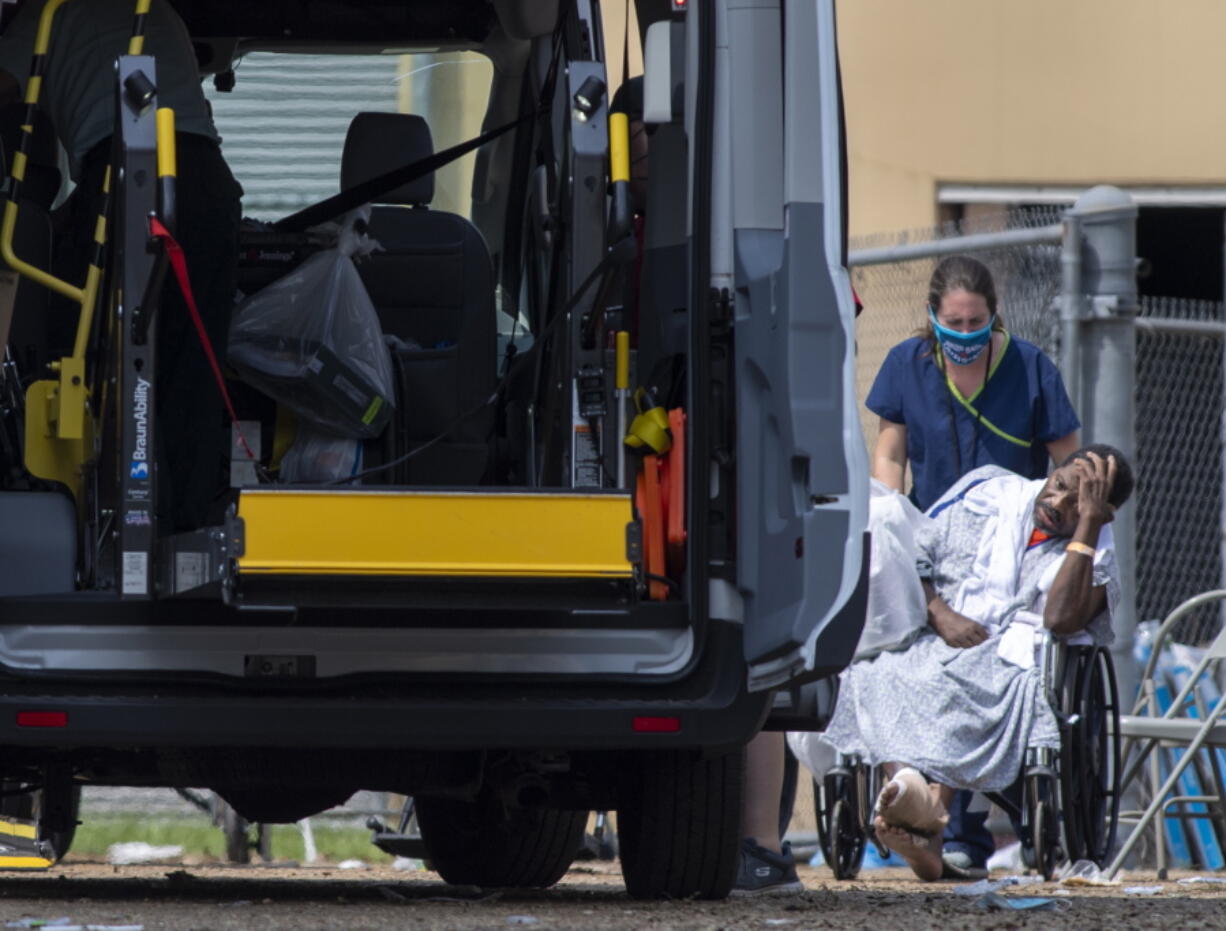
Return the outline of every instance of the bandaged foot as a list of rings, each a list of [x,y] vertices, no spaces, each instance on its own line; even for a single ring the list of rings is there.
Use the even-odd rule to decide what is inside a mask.
[[[899,770],[880,792],[876,804],[876,812],[886,825],[902,829],[922,839],[930,838],[942,834],[950,817],[939,799],[937,786],[930,786],[918,771],[909,766]]]

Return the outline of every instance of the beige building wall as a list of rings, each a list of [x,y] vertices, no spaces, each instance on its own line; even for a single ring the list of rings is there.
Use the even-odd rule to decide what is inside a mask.
[[[629,76],[633,77],[643,73],[642,49],[636,8],[632,4],[604,3],[601,7],[601,14],[605,47],[606,67],[610,100],[623,81],[623,56],[626,50],[626,41],[629,40],[628,56]],[[627,12],[629,12],[629,36],[627,36]]]
[[[1220,185],[1226,182],[1226,64],[1226,1],[1208,0],[840,0],[838,11],[849,152],[851,232],[853,236],[930,226],[937,220],[936,195],[939,183],[1020,184]]]

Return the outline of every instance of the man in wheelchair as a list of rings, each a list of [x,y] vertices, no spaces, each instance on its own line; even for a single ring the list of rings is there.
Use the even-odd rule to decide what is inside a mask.
[[[1029,481],[992,465],[970,472],[935,505],[915,536],[928,622],[898,646],[852,664],[842,676],[836,709],[823,739],[840,752],[883,767],[888,781],[877,799],[874,826],[878,840],[899,853],[921,879],[936,880],[942,875],[941,835],[955,790],[1002,791],[1018,780],[1028,748],[1060,749],[1060,733],[1035,662],[1036,645],[1047,630],[1059,638],[1106,645],[1112,640],[1111,617],[1121,594],[1109,523],[1133,491],[1132,471],[1119,450],[1098,444],[1075,452],[1045,480]]]

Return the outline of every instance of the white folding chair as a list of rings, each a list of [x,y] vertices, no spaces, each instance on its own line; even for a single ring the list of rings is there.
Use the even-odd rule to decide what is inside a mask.
[[[1135,825],[1106,871],[1107,878],[1114,877],[1152,824],[1153,828],[1159,878],[1166,878],[1167,855],[1163,824],[1169,808],[1197,803],[1204,804],[1206,811],[1181,811],[1184,818],[1222,818],[1223,799],[1226,795],[1219,766],[1206,766],[1214,784],[1215,794],[1172,795],[1187,767],[1196,761],[1201,750],[1226,747],[1226,697],[1218,699],[1210,709],[1197,707],[1193,691],[1205,675],[1215,676],[1226,654],[1226,624],[1221,629],[1166,711],[1160,713],[1155,676],[1163,647],[1172,630],[1193,610],[1226,597],[1226,590],[1214,590],[1186,600],[1166,617],[1154,638],[1153,646],[1141,683],[1141,691],[1132,715],[1120,716],[1120,732],[1125,740],[1123,757],[1128,761],[1122,781],[1126,789],[1134,779],[1142,778],[1142,767],[1149,761],[1151,799],[1144,811],[1123,813],[1121,820],[1135,820]],[[1159,755],[1152,752],[1159,746],[1183,748],[1182,753],[1163,782]]]

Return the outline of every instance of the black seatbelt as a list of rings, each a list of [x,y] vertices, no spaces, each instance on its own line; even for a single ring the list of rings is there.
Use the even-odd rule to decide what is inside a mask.
[[[488,131],[476,137],[368,180],[276,221],[272,226],[276,231],[299,232],[317,224],[329,221],[352,209],[374,200],[379,195],[425,176],[517,127],[547,112],[550,105],[559,68],[562,45],[562,31],[566,18],[565,8],[560,14],[555,28],[550,64],[536,109],[506,124]]]
[[[277,221],[273,225],[275,230],[287,232],[298,232],[335,218],[354,208],[373,200],[382,194],[427,175],[537,116],[538,110],[524,115],[511,122],[486,132],[478,136],[360,183]]]

